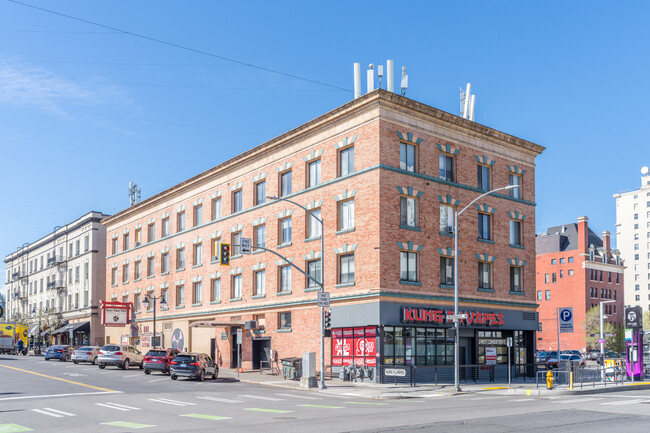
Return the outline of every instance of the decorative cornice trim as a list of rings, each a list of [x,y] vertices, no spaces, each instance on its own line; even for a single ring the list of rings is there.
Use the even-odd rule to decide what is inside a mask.
[[[339,149],[352,145],[356,140],[358,136],[359,135],[355,135],[350,139],[347,138],[349,137],[344,137],[341,141],[334,144],[334,148],[338,150]]]
[[[527,216],[522,214],[518,211],[516,211],[513,213],[509,211],[507,213],[508,215],[511,219],[522,220],[522,221],[526,219]]]
[[[267,263],[258,263],[256,264],[251,266],[252,271],[257,271],[265,269],[267,267]]]
[[[507,168],[510,173],[522,175],[523,176],[526,171],[525,169],[521,169],[519,166],[515,165],[514,166],[506,165]]]
[[[421,138],[417,138],[414,142],[413,137],[413,133],[409,132],[406,133],[406,138],[405,138],[403,133],[399,131],[396,131],[397,134],[400,140],[401,141],[411,143],[419,144],[424,140]]]
[[[510,265],[513,266],[519,266],[523,267],[526,265],[527,261],[516,258],[512,259],[508,258],[507,260]]]
[[[321,258],[321,253],[320,251],[316,252],[317,251],[312,251],[308,254],[304,254],[303,257],[304,260],[307,261]]]
[[[495,162],[494,160],[490,159],[486,156],[482,156],[475,155],[475,158],[478,163],[481,164],[490,166],[494,166]]]
[[[497,257],[491,256],[487,253],[482,254],[476,253],[475,254],[475,255],[479,261],[488,262],[495,262],[496,258]]]
[[[313,200],[305,205],[308,210],[311,210],[316,209],[321,207],[324,201],[323,200],[317,201]]]
[[[454,256],[454,252],[453,248],[449,247],[448,247],[444,249],[442,248],[437,248],[439,254],[443,256],[447,256],[452,257]]]
[[[396,242],[400,250],[403,250],[415,252],[419,252],[423,249],[423,245],[419,245],[415,244],[411,241],[409,241],[405,243],[401,242]]]
[[[319,150],[312,150],[312,152],[308,155],[310,156],[304,156],[303,159],[306,162],[310,162],[320,157],[322,154],[324,150],[325,149],[321,149]]]
[[[276,172],[280,173],[288,170],[291,169],[294,164],[294,162],[291,162],[289,163],[285,161],[280,167],[276,167]]]
[[[451,148],[453,147],[449,144],[441,145],[440,143],[436,143],[436,146],[440,152],[443,152],[454,156],[459,154],[459,150],[457,149]]]
[[[281,213],[277,213],[276,216],[277,219],[283,219],[288,217],[292,215],[294,211],[294,209],[284,209]]]
[[[257,175],[253,177],[252,182],[255,183],[259,182],[261,180],[267,179],[266,178],[268,174],[268,170],[267,172],[262,172],[258,173]]]
[[[486,204],[481,205],[479,204],[475,204],[475,206],[479,212],[494,214],[496,210],[496,208],[493,208]]]
[[[238,224],[234,226],[230,229],[231,234],[232,233],[238,232],[243,230],[244,226],[244,224]]]
[[[437,194],[437,199],[438,199],[440,203],[447,204],[455,207],[459,205],[460,204],[460,200],[453,200],[451,196],[452,195],[447,194],[444,198],[442,196],[438,195]]]
[[[243,188],[244,183],[242,182],[235,182],[233,186],[230,187],[230,191],[233,192],[242,188]]]
[[[335,201],[340,201],[352,198],[355,196],[358,190],[356,189],[352,191],[348,190],[343,191],[342,193],[335,196],[334,197]]]
[[[350,244],[345,244],[340,248],[335,248],[334,251],[336,255],[347,253],[354,252],[359,244],[355,244],[349,245]]]

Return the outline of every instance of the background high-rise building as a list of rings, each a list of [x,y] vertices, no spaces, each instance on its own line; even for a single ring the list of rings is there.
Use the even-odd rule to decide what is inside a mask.
[[[644,311],[650,311],[650,177],[648,168],[642,168],[641,187],[632,191],[618,193],[614,195],[616,202],[616,224],[617,246],[626,265],[625,274],[625,306],[641,306]]]

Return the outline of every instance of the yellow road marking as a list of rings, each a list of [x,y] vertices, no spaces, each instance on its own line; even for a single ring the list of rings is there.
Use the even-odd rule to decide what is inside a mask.
[[[86,384],[70,380],[44,374],[22,369],[1,364],[0,363],[0,367],[2,367],[35,375],[48,378],[65,382],[85,387],[102,391],[111,392],[118,392],[115,390],[113,390]]]
[[[527,396],[530,396],[532,391],[533,390],[527,390],[526,393]]]
[[[649,385],[650,383],[650,382],[637,382],[633,383],[627,383],[626,385],[632,386],[635,385]]]
[[[485,388],[482,389],[486,390],[493,390],[508,389],[508,387],[489,387]]]

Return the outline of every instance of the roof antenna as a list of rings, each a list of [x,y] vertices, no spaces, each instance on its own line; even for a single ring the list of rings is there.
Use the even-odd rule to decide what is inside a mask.
[[[128,195],[129,193],[130,205],[132,206],[140,202],[141,200],[141,192],[140,188],[136,187],[138,186],[132,182],[129,182]]]
[[[406,66],[402,66],[401,88],[401,92],[402,96],[405,96],[407,88],[408,88],[408,76],[406,73]]]
[[[379,88],[383,87],[382,86],[382,78],[384,74],[383,65],[379,64],[381,65],[377,65],[377,73],[379,80]]]

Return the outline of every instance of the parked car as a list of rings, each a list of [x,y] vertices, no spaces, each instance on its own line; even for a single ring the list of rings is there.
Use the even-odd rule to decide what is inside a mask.
[[[556,358],[557,356],[557,351],[539,351],[536,356],[536,362],[539,363],[546,363],[546,361],[550,358]]]
[[[582,352],[578,350],[561,350],[561,354],[570,354],[582,356]]]
[[[155,348],[148,351],[143,360],[145,374],[150,374],[152,370],[160,371],[164,374],[167,374],[170,370],[170,366],[173,359],[180,353],[178,349]]]
[[[219,372],[219,369],[215,362],[206,353],[180,353],[171,361],[171,379],[175,380],[179,377],[190,377],[203,381],[206,376],[211,376],[213,380],[216,380]]]
[[[588,353],[587,358],[591,360],[597,360],[600,354],[600,351],[596,349],[593,349]]]
[[[586,362],[581,355],[571,354],[560,354],[560,362],[564,362],[569,361],[572,365],[576,366],[585,366]],[[549,358],[546,363],[547,367],[550,369],[554,368],[558,368],[558,361],[557,356],[553,358]]]
[[[80,362],[89,362],[93,365],[97,364],[96,363],[99,351],[99,347],[84,346],[75,350],[72,354],[72,360],[76,365]]]
[[[123,345],[109,344],[102,347],[98,354],[97,361],[100,369],[104,369],[108,365],[114,365],[125,370],[129,368],[132,365],[138,365],[142,370],[143,366],[143,357],[142,353],[130,345]]]
[[[55,345],[47,348],[44,353],[44,358],[47,362],[51,359],[58,359],[63,362],[70,361],[72,354],[72,347],[65,345]]]

